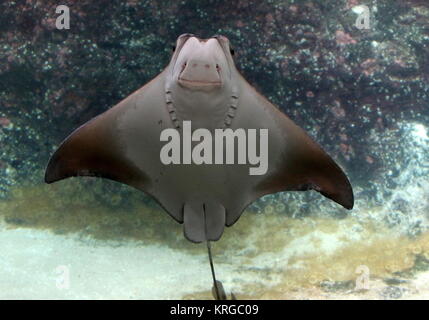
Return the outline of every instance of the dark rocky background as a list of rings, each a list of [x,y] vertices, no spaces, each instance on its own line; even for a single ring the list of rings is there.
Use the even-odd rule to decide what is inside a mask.
[[[0,1],[0,196],[7,197],[11,186],[42,183],[44,167],[49,157],[62,140],[76,127],[112,106],[158,74],[168,63],[172,47],[178,35],[188,32],[205,37],[221,33],[229,38],[235,50],[236,64],[248,81],[306,130],[340,163],[349,175],[354,186],[359,186],[373,196],[378,187],[400,171],[397,161],[409,157],[400,142],[401,132],[398,123],[406,120],[429,124],[429,5],[428,1],[396,0],[360,1],[356,0],[270,1],[251,1],[191,0],[140,1],[82,0],[78,1],[29,0],[25,1]],[[370,30],[360,30],[355,27],[356,14],[350,9],[359,4],[367,4],[372,10]],[[57,4],[69,5],[71,12],[71,30],[56,30],[55,24]],[[128,195],[134,191],[106,181],[93,191],[103,201],[111,203],[110,190]]]

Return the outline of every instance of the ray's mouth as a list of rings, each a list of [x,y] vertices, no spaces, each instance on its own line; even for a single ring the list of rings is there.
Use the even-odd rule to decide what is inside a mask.
[[[223,84],[222,83],[221,81],[213,81],[195,80],[191,80],[183,78],[179,76],[178,81],[180,84],[186,87],[219,87]]]
[[[190,62],[192,63],[185,62],[182,64],[180,73],[178,76],[177,80],[180,85],[187,88],[194,89],[211,89],[223,86],[222,85],[222,80],[220,72],[220,68],[218,64],[213,64],[205,62],[197,61]]]

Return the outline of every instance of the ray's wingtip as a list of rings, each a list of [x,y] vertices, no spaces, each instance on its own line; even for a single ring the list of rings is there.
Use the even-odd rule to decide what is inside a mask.
[[[346,195],[345,199],[342,204],[344,208],[348,209],[349,210],[353,209],[354,205],[354,195],[353,190],[350,183],[349,184],[349,189]]]
[[[353,194],[352,194],[345,197],[332,197],[325,195],[326,196],[332,200],[346,209],[349,210],[353,209],[354,205],[354,201]]]
[[[344,208],[345,208],[349,210],[352,210],[354,206],[354,200],[353,199],[350,203],[346,203],[344,206],[343,204]]]
[[[54,180],[51,175],[47,168],[45,171],[44,177],[44,181],[46,184],[50,184],[54,182]]]
[[[54,168],[55,168],[54,162],[52,156],[49,160],[45,170],[44,178],[44,182],[48,184],[50,184],[58,180],[55,174],[55,172]]]
[[[44,177],[44,181],[46,184],[50,184],[54,182],[54,180],[49,177],[47,172],[46,171]]]
[[[354,205],[354,194],[351,185],[347,179],[347,183],[340,188],[337,188],[336,192],[330,194],[325,192],[321,191],[321,194],[328,198],[332,200],[346,209],[349,210],[353,209]]]

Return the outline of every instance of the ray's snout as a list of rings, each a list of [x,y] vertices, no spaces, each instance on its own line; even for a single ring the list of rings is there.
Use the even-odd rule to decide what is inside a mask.
[[[216,63],[209,61],[200,60],[194,59],[190,59],[182,64],[182,70],[179,76],[179,82],[182,86],[190,88],[209,87],[218,87],[222,85],[220,74],[220,66]]]

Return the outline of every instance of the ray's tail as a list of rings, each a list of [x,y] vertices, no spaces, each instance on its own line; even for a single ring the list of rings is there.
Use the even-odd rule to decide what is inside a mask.
[[[211,210],[203,203],[202,210],[203,215],[194,215],[194,217],[202,217],[199,222],[203,225],[202,226],[203,233],[199,236],[206,241],[209,260],[212,276],[213,281],[212,294],[215,300],[227,300],[227,296],[223,287],[222,283],[216,279],[214,267],[211,250],[210,238],[209,236],[210,234],[208,228],[207,209]],[[189,206],[185,206],[185,217],[192,214],[193,212]],[[224,208],[221,206],[218,207],[223,210],[221,212],[225,213]],[[232,299],[235,300],[235,295],[231,294]],[[185,227],[185,236],[188,235],[186,231],[186,224]],[[219,234],[219,238],[222,232],[222,230]],[[215,237],[216,241],[218,238]],[[192,219],[189,220],[192,222]]]
[[[216,278],[213,261],[212,258],[210,241],[207,241],[207,246],[209,259],[211,270],[213,281],[212,294],[216,301],[217,300],[226,300],[228,299],[221,281],[216,280]],[[234,294],[231,291],[231,300],[237,300]]]
[[[216,278],[213,262],[211,252],[211,248],[210,241],[207,241],[207,247],[209,259],[213,281],[213,285],[212,292],[215,299],[216,300],[222,300],[226,299],[226,296],[222,286],[221,282],[217,281]]]

